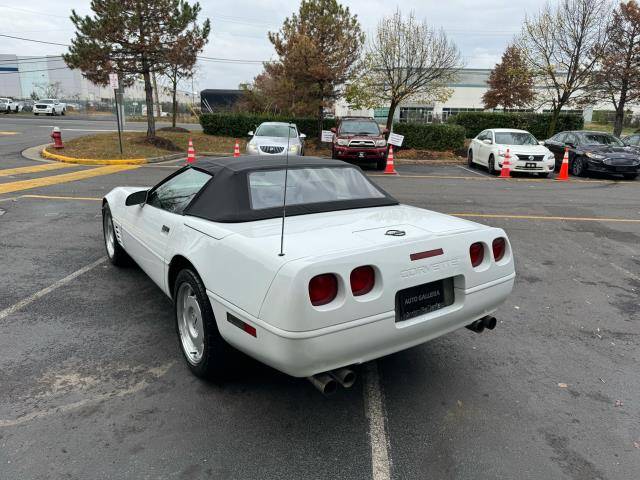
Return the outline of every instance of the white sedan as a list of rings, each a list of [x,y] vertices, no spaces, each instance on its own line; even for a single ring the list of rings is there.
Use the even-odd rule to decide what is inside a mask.
[[[477,164],[486,167],[491,174],[498,174],[502,168],[507,151],[509,151],[510,172],[536,173],[542,177],[546,177],[555,169],[555,158],[553,153],[544,146],[540,144],[532,134],[524,130],[508,129],[489,129],[483,131],[472,140],[468,150],[468,165],[472,167]]]
[[[504,230],[401,204],[366,177],[358,167],[340,161],[306,157],[289,157],[286,196],[286,220],[282,223],[285,157],[208,158],[181,169],[152,188],[118,187],[105,196],[102,208],[105,246],[112,263],[122,265],[132,258],[173,301],[180,348],[193,374],[204,377],[220,377],[234,364],[231,346],[291,376],[309,378],[322,392],[330,392],[340,384],[350,386],[355,378],[352,366],[417,345],[466,326],[477,332],[497,325],[493,314],[510,293],[515,279],[513,251]]]

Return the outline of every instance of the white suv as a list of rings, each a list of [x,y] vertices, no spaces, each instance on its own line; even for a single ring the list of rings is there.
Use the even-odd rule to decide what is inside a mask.
[[[532,134],[524,130],[508,129],[489,129],[483,131],[472,140],[468,150],[468,163],[471,168],[476,164],[486,166],[489,172],[495,175],[501,170],[508,149],[510,157],[510,172],[536,173],[542,177],[546,177],[555,169],[555,158],[553,153],[544,146],[540,144]]]
[[[13,99],[9,98],[0,98],[0,111],[9,114],[7,113],[16,112],[16,114],[19,110],[18,102],[17,104]]]
[[[61,102],[56,99],[43,99],[35,102],[33,109],[33,113],[36,115],[42,114],[51,115],[65,115],[66,111],[66,104]]]

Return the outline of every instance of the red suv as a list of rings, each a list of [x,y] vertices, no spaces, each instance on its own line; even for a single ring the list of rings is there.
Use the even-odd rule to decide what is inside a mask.
[[[375,162],[378,170],[383,170],[386,165],[387,143],[384,136],[387,132],[387,128],[382,131],[374,119],[362,117],[345,117],[341,119],[338,127],[330,129],[334,134],[332,148],[332,158],[350,161],[356,163]]]

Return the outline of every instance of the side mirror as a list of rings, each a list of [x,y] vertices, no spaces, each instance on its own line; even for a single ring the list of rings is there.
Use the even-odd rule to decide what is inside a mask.
[[[336,132],[337,134],[337,129],[334,127],[333,126],[330,130],[331,132],[335,134]]]
[[[492,145],[493,143],[491,139],[483,139],[483,143],[487,145]]]
[[[254,132],[253,131],[249,131],[247,135],[250,136],[254,136]]]
[[[147,198],[148,190],[143,190],[132,193],[126,198],[125,203],[126,206],[138,205],[146,203]]]
[[[546,142],[541,140],[537,142],[539,143],[537,144],[544,146]]]
[[[570,148],[575,148],[575,144],[574,144],[571,142],[566,142],[565,145],[566,146]]]
[[[300,133],[299,136],[300,139],[304,139],[307,138],[306,134],[302,133]]]

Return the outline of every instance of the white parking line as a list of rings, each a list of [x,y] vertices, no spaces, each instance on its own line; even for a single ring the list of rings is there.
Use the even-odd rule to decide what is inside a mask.
[[[106,261],[106,257],[103,257],[61,279],[49,286],[27,297],[13,305],[5,309],[0,311],[0,321],[19,310],[32,303],[38,299],[46,295],[67,284],[79,276],[87,272],[100,265]]]
[[[365,415],[368,419],[371,450],[372,474],[373,480],[390,480],[391,476],[391,459],[389,453],[389,443],[386,426],[387,423],[384,404],[384,395],[382,391],[379,379],[379,375],[376,361],[371,361],[365,365],[364,386],[364,393]]]
[[[480,176],[487,177],[489,177],[489,175],[475,171],[466,167],[459,165],[458,164],[458,168],[460,168],[464,170]]]

